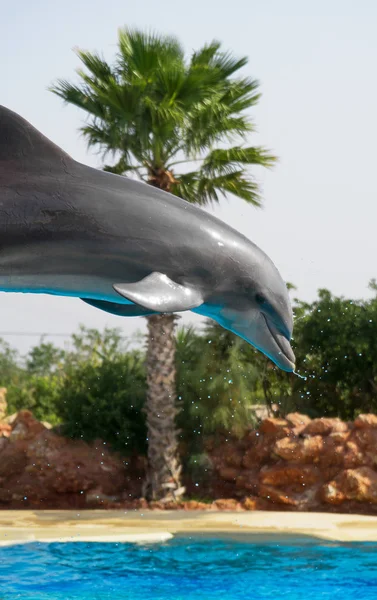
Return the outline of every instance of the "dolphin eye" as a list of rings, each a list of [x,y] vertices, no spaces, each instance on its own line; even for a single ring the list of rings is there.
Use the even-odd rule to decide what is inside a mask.
[[[266,303],[266,299],[262,294],[258,294],[258,292],[255,296],[255,301],[256,299],[257,304],[261,305]]]

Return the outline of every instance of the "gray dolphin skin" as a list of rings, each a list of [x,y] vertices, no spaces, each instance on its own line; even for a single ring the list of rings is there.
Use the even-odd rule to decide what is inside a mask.
[[[218,219],[192,204],[144,183],[89,167],[75,161],[20,116],[0,105],[0,291],[42,293],[78,297],[94,307],[121,316],[143,316],[151,314],[191,311],[213,319],[248,342],[268,356],[277,366],[286,371],[293,371],[295,360],[290,344],[293,325],[292,310],[286,286],[274,264],[255,244]]]

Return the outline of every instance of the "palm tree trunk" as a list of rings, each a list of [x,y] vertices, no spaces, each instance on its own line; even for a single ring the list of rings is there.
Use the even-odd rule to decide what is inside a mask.
[[[148,463],[146,480],[144,486],[143,495],[149,500],[159,500],[166,501],[178,498],[185,490],[180,486],[181,467],[178,455],[178,431],[176,427],[175,418],[177,414],[175,379],[176,374],[175,357],[175,328],[177,315],[154,315],[147,318],[148,324],[147,375],[147,399],[145,409],[147,417],[148,441]]]

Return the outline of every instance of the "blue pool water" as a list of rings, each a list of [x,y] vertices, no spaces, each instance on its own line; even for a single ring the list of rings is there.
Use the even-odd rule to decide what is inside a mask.
[[[45,600],[116,600],[120,599],[145,600],[232,600],[287,599],[291,600],[332,599],[338,597],[344,600],[359,598],[365,600],[377,598],[377,544],[308,544],[248,543],[223,540],[204,540],[181,538],[164,543],[149,545],[102,543],[71,543],[31,544],[0,548],[0,600]]]

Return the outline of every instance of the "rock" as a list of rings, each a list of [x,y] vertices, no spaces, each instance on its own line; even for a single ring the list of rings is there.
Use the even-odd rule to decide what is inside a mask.
[[[46,430],[45,427],[40,422],[35,419],[30,411],[26,410],[23,410],[18,413],[16,417],[12,423],[12,430],[10,435],[11,441],[18,439],[25,439],[32,438]]]
[[[334,503],[335,497],[335,503],[340,502],[342,498],[359,502],[369,502],[377,505],[377,473],[372,469],[368,467],[361,467],[357,469],[348,469],[341,472],[335,479],[324,486],[323,493],[323,497],[326,502]]]
[[[298,413],[289,413],[285,418],[288,424],[294,428],[302,428],[309,424],[311,420],[309,416]]]
[[[258,479],[259,471],[256,469],[252,470],[244,470],[240,471],[236,478],[236,488],[238,489],[247,490],[245,491],[256,493],[258,486]]]
[[[377,427],[377,415],[371,414],[360,414],[355,420],[353,425],[357,428],[362,429],[372,427]]]
[[[349,469],[359,467],[365,464],[366,459],[364,454],[359,447],[355,442],[350,440],[346,442],[345,447],[345,451],[343,460],[344,468]]]
[[[279,490],[277,490],[270,486],[261,485],[259,491],[259,496],[268,500],[273,503],[289,506],[295,507],[297,506],[297,502],[294,498],[290,497],[287,493]]]
[[[12,427],[9,425],[3,422],[0,422],[0,437],[7,437],[7,439],[10,435],[12,430]]]
[[[234,499],[230,498],[231,499],[220,499],[216,500],[212,503],[212,507],[221,510],[237,511],[242,509],[241,503]]]
[[[377,504],[377,419],[372,415],[363,415],[355,420],[355,424],[331,418],[314,419],[294,413],[283,419],[265,419],[257,431],[249,431],[241,444],[231,451],[239,454],[244,451],[241,467],[238,460],[234,462],[231,471],[224,456],[222,468],[228,466],[226,471],[216,470],[216,477],[224,476],[222,487],[212,487],[217,490],[222,489],[222,497],[242,498],[242,508],[247,509],[246,499],[250,497],[250,510],[275,510],[279,507],[291,510],[328,510],[351,511],[375,513]],[[231,443],[229,436],[227,444]]]
[[[248,434],[247,439],[248,447],[244,454],[242,462],[242,466],[247,469],[253,469],[271,460],[271,456],[276,442],[276,437],[272,435],[267,435],[263,434],[258,431],[253,431]]]
[[[233,444],[227,447],[227,452],[225,458],[225,464],[230,467],[238,468],[242,465],[243,451],[239,448],[239,444]]]
[[[232,467],[237,468],[241,466],[242,462],[243,455],[243,451],[240,447],[240,442],[236,443],[232,442],[225,442],[225,443],[216,448],[213,449],[211,453],[211,461],[216,470],[225,467]],[[207,451],[211,452],[210,451],[207,447]]]
[[[305,435],[315,436],[318,435],[327,435],[333,432],[345,432],[348,428],[346,423],[337,418],[319,418],[313,420],[305,426],[302,433]]]
[[[240,471],[232,467],[222,467],[224,468],[220,468],[218,472],[220,477],[225,480],[228,481],[235,481]]]
[[[353,444],[364,454],[367,452],[373,453],[377,448],[377,428],[370,427],[368,428],[355,428],[351,433],[348,440],[346,446]]]
[[[318,467],[310,465],[292,465],[282,464],[271,468],[263,469],[260,473],[260,482],[263,484],[279,487],[292,485],[297,483],[303,485],[311,485],[321,480],[321,473]]]
[[[288,423],[285,419],[271,418],[267,418],[262,421],[259,427],[259,431],[262,433],[271,434],[281,434],[285,435],[287,432]]]
[[[0,504],[9,504],[12,500],[12,494],[9,489],[3,488],[0,487]]]
[[[339,505],[343,503],[346,499],[344,493],[332,482],[331,482],[324,485],[321,491],[321,497],[323,501],[329,504],[335,505]]]
[[[102,506],[111,504],[127,491],[129,498],[140,495],[141,482],[143,473],[134,470],[132,462],[126,467],[122,458],[110,451],[107,446],[98,441],[90,445],[83,442],[67,439],[46,428],[34,418],[29,411],[21,411],[12,421],[10,438],[0,438],[0,502],[15,508],[23,508],[27,502],[28,507],[61,509],[83,507],[93,503]]]
[[[163,503],[159,501],[150,501],[148,504],[148,509],[151,510],[166,510],[166,504]]]
[[[169,500],[171,501],[169,501],[162,503],[164,507],[165,510],[183,510],[184,508],[184,503],[179,501]]]
[[[348,440],[350,436],[350,432],[333,432],[329,434],[329,438],[338,444],[345,444],[347,440]]]
[[[344,465],[344,454],[345,448],[344,444],[340,444],[333,439],[329,436],[325,436],[323,440],[323,449],[318,458],[317,463],[320,468],[324,468],[333,466],[337,466],[342,469]]]
[[[210,510],[211,508],[211,504],[203,502],[191,500],[190,501],[186,501],[182,504],[184,504],[184,510],[190,511],[195,510]]]
[[[254,497],[247,497],[242,501],[241,506],[242,506],[244,510],[252,511],[257,510],[258,504],[258,499]]]
[[[0,476],[3,483],[0,486],[0,490],[3,485],[9,487],[9,482],[15,477],[19,477],[24,471],[28,463],[26,448],[22,445],[13,445],[6,439],[6,444],[2,447],[0,455]]]
[[[277,441],[273,450],[276,455],[285,460],[301,463],[310,462],[318,462],[324,446],[323,437],[321,436],[315,436],[304,439],[298,438],[289,438],[287,437]]]

